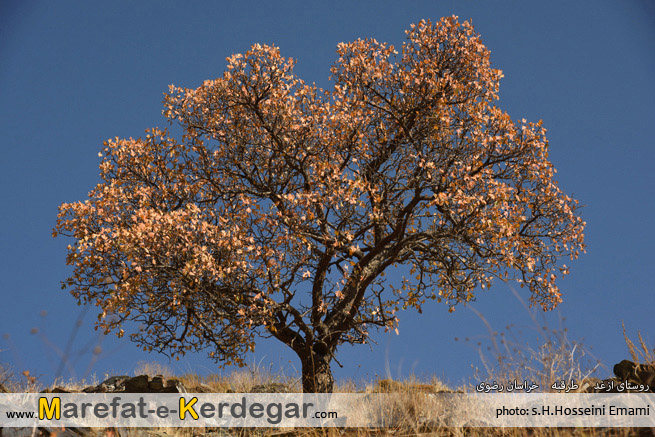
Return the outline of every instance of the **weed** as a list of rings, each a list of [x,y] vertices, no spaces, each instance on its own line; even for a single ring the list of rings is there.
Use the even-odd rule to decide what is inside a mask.
[[[627,335],[625,326],[622,321],[623,335],[626,343],[630,354],[632,358],[635,363],[640,363],[640,357],[644,360],[644,364],[655,366],[655,346],[653,349],[649,349],[646,344],[640,332],[638,332],[639,348],[634,344]]]
[[[495,331],[482,313],[471,307],[470,309],[479,317],[487,328],[489,345],[478,342],[476,346],[486,375],[481,375],[480,370],[476,367],[474,377],[478,380],[489,378],[498,381],[509,381],[513,380],[534,382],[541,388],[549,389],[555,381],[582,381],[596,374],[603,365],[580,340],[570,340],[564,317],[560,317],[560,326],[552,329],[544,320],[539,324],[536,311],[528,308],[516,291],[511,289],[515,296],[524,306],[530,317],[533,325],[531,329],[537,333],[539,340],[537,346],[526,341],[521,332],[516,332],[515,325],[509,323],[502,332]]]

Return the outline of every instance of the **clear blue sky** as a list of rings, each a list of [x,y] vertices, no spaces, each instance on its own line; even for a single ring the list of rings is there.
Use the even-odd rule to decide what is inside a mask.
[[[59,283],[71,272],[65,263],[67,239],[51,237],[59,203],[82,200],[98,181],[99,148],[108,137],[139,137],[147,127],[164,126],[161,101],[169,83],[192,88],[223,73],[226,57],[258,42],[278,45],[283,55],[298,59],[296,74],[325,88],[337,43],[365,36],[400,45],[410,23],[454,14],[471,20],[491,51],[492,64],[504,71],[499,104],[515,118],[544,119],[560,186],[586,206],[581,213],[587,225],[587,254],[571,264],[571,274],[560,284],[564,300],[556,311],[546,315],[546,323],[555,328],[564,316],[571,340],[581,339],[607,367],[629,356],[622,336],[621,321],[634,338],[639,330],[651,344],[655,343],[654,300],[655,153],[655,4],[651,1],[463,1],[197,2],[124,1],[98,2],[32,2],[3,0],[0,4],[0,294],[0,361],[11,365],[17,373],[27,370],[49,384],[60,366],[57,351],[65,351],[81,309]],[[371,379],[376,375],[405,376],[411,372],[425,378],[433,374],[453,383],[472,377],[471,365],[481,366],[474,345],[487,335],[485,326],[470,308],[459,307],[453,315],[437,303],[427,306],[422,316],[410,311],[401,315],[400,335],[378,335],[374,346],[343,347],[338,358],[344,367],[333,366],[337,378]],[[99,335],[91,328],[96,312],[94,307],[85,315],[70,349],[74,376],[131,373],[139,360],[167,362],[167,358],[141,352],[129,341]],[[524,339],[538,345],[529,316],[505,284],[499,282],[472,305],[499,331],[510,323],[524,327]],[[272,341],[262,342],[248,362],[267,368],[299,369],[298,361]],[[170,365],[176,371],[214,372],[215,364],[200,354]],[[92,349],[100,344],[101,351],[94,363]],[[472,338],[471,346],[454,338]]]

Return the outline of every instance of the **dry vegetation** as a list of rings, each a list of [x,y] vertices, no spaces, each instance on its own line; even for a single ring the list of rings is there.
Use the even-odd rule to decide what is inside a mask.
[[[358,385],[351,381],[335,386],[337,392],[352,392],[359,391],[393,393],[402,393],[402,398],[390,410],[395,426],[382,429],[297,429],[293,430],[252,428],[222,429],[184,428],[83,430],[89,435],[150,436],[191,436],[204,435],[223,436],[310,436],[381,435],[408,436],[417,435],[480,436],[492,435],[504,436],[655,436],[655,428],[616,428],[610,429],[588,428],[509,428],[501,429],[479,428],[457,428],[431,425],[425,422],[422,411],[424,394],[448,391],[475,391],[473,384],[454,388],[447,386],[437,379],[422,381],[412,377],[403,381],[383,379]],[[510,324],[502,333],[493,331],[483,316],[479,315],[490,331],[483,342],[477,343],[483,368],[477,370],[476,378],[500,381],[515,379],[533,381],[547,388],[552,382],[564,379],[585,380],[603,368],[581,343],[569,340],[566,328],[552,329],[534,322],[543,342],[536,348],[523,341]],[[133,373],[178,378],[190,392],[239,393],[251,392],[257,386],[283,386],[294,392],[301,392],[300,378],[278,374],[258,366],[250,369],[234,372],[228,376],[187,374],[177,375],[168,367],[155,363],[139,363]],[[38,391],[45,388],[26,372],[17,376],[5,365],[0,364],[0,385],[11,391]],[[634,362],[655,365],[655,348],[650,347],[639,331],[636,344],[628,337],[624,326],[623,331],[628,351]],[[50,385],[75,389],[97,384],[98,380],[82,381],[65,381],[59,380]]]
[[[565,326],[566,318],[561,316],[557,329],[549,326],[545,319],[538,319],[538,313],[529,309],[516,290],[510,288],[516,299],[522,304],[532,321],[532,325],[528,327],[532,337],[537,336],[536,345],[526,339],[525,334],[513,324],[508,324],[502,332],[495,331],[483,315],[473,308],[470,308],[481,320],[486,327],[488,334],[484,342],[478,342],[477,347],[483,369],[475,368],[475,380],[513,381],[513,380],[533,382],[542,387],[550,387],[554,381],[584,381],[599,374],[601,368],[607,373],[612,372],[592,354],[590,349],[580,341],[570,339],[568,330]]]

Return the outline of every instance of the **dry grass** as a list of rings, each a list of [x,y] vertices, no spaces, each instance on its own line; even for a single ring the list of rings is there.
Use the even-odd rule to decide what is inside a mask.
[[[139,362],[132,373],[136,376],[144,374],[152,376],[161,375],[166,378],[173,378],[179,380],[191,392],[201,392],[224,393],[230,392],[239,393],[247,393],[252,391],[256,386],[280,384],[288,388],[291,392],[301,392],[300,378],[289,377],[258,365],[253,365],[248,368],[235,371],[226,376],[215,374],[203,376],[196,373],[185,373],[177,376],[170,367],[158,363],[144,362]]]
[[[623,335],[629,352],[632,358],[633,362],[637,363],[641,363],[640,356],[644,364],[651,365],[655,366],[655,346],[653,349],[649,349],[640,332],[638,332],[639,346],[636,346],[630,339],[627,335],[625,326],[622,321]]]
[[[14,379],[14,375],[10,368],[7,365],[0,363],[0,393],[7,391],[14,391],[14,387],[11,386]]]
[[[536,343],[525,340],[525,334],[513,324],[508,324],[501,332],[494,330],[483,314],[471,308],[486,326],[488,334],[484,341],[479,341],[476,345],[483,368],[474,368],[476,381],[482,380],[503,382],[512,381],[527,381],[539,385],[541,391],[549,391],[552,384],[559,381],[584,381],[594,376],[602,369],[609,371],[580,340],[572,340],[565,325],[566,318],[560,317],[559,326],[554,328],[538,318],[539,313],[535,310],[530,310],[515,290],[511,290],[525,308],[532,322],[528,329],[532,337],[536,334],[538,339]]]
[[[455,390],[436,378],[426,381],[411,377],[404,380],[381,379],[361,386],[350,380],[335,386],[335,392],[347,393],[358,392],[397,393],[401,395],[386,415],[393,425],[383,429],[300,429],[290,430],[265,428],[209,429],[197,428],[115,429],[113,435],[127,436],[168,435],[185,437],[210,434],[216,436],[360,436],[383,435],[406,436],[420,435],[475,436],[611,436],[655,436],[655,429],[619,428],[606,429],[592,428],[508,428],[501,429],[452,427],[425,422],[425,394]],[[525,341],[511,324],[502,333],[494,331],[482,314],[478,314],[488,329],[487,344],[477,343],[483,370],[478,369],[478,378],[497,381],[526,380],[537,383],[548,392],[552,382],[571,379],[581,382],[595,374],[602,367],[581,342],[570,339],[566,328],[562,326],[554,329],[537,322],[536,316],[532,313],[534,327],[540,340],[536,346]],[[180,380],[191,392],[248,393],[257,385],[283,384],[293,392],[301,391],[299,377],[289,377],[255,365],[249,369],[237,371],[227,375],[213,375],[202,376],[191,373],[177,375],[168,367],[160,364],[141,362],[135,368],[133,374],[159,375]],[[0,384],[13,391],[39,391],[40,385],[28,374],[21,374],[18,378],[7,367],[0,364]],[[648,347],[647,342],[638,331],[636,343],[629,339],[624,325],[623,332],[628,351],[634,362],[655,364],[655,348]],[[58,381],[51,384],[71,389],[80,389],[89,385],[96,385],[98,381]],[[475,383],[456,390],[475,392]],[[111,435],[108,430],[98,430],[90,435]]]
[[[161,436],[165,435],[187,437],[204,435],[223,436],[272,436],[276,437],[289,436],[325,437],[360,436],[488,436],[506,436],[510,437],[531,436],[542,437],[555,436],[655,436],[655,429],[634,429],[617,428],[611,429],[585,428],[510,428],[500,429],[461,427],[449,427],[427,423],[422,419],[426,416],[425,393],[437,393],[452,390],[436,378],[426,382],[413,377],[403,380],[381,379],[365,388],[369,392],[395,393],[400,394],[384,414],[393,425],[383,429],[310,429],[234,428],[230,429],[216,428],[167,428],[95,430],[89,435],[140,436]],[[276,383],[290,384],[298,386],[298,378],[285,378],[260,369],[236,372],[227,376],[211,375],[203,377],[191,374],[175,376],[170,370],[155,363],[141,363],[135,370],[135,374],[158,374],[179,379],[192,391],[199,387],[211,388],[213,392],[247,392],[256,385]],[[336,386],[336,392],[352,392],[353,386],[351,382]],[[79,388],[79,382],[72,381],[63,385],[69,388]],[[549,362],[557,362],[558,358],[552,357]],[[552,351],[565,350],[560,348],[551,348]],[[470,391],[474,391],[474,387],[468,387]],[[497,380],[501,379],[500,375],[496,375]]]

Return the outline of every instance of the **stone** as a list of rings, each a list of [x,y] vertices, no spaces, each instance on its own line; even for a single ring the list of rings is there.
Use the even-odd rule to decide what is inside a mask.
[[[620,380],[629,382],[633,384],[638,384],[648,385],[652,388],[655,388],[655,365],[637,364],[628,360],[624,360],[615,365],[613,369],[614,373]]]
[[[55,387],[52,389],[46,389],[41,391],[41,393],[71,393],[71,391],[70,390],[59,387]]]
[[[103,393],[119,391],[121,387],[125,381],[130,379],[130,376],[126,375],[122,375],[120,376],[113,376],[107,379],[95,387],[91,386],[84,389],[81,391],[88,393]]]
[[[201,393],[211,393],[215,392],[215,390],[207,384],[201,383],[194,388],[194,392]]]
[[[123,392],[128,393],[146,393],[151,392],[148,390],[149,386],[149,377],[146,375],[139,375],[125,381],[123,384]]]
[[[288,386],[284,384],[280,383],[268,383],[266,384],[255,385],[250,391],[250,393],[289,393],[291,392]]]
[[[114,376],[96,386],[87,387],[81,391],[88,393],[182,393],[187,393],[186,389],[182,383],[178,380],[174,379],[165,380],[161,374],[151,378],[146,375],[139,375],[134,377],[124,376]]]
[[[169,379],[168,381],[167,379],[165,386],[162,391],[164,393],[186,393],[188,392],[186,388],[181,381],[180,381],[176,379]]]
[[[148,384],[148,389],[154,391],[159,391],[163,390],[165,386],[165,382],[163,376],[161,375],[156,375]]]
[[[603,393],[607,392],[611,393],[628,392],[642,392],[641,387],[649,389],[645,392],[655,393],[655,364],[637,364],[628,360],[623,360],[614,366],[613,370],[615,377],[602,380],[595,378],[590,378],[583,382],[577,391],[580,392],[592,393],[597,392]],[[631,385],[640,387],[638,390],[628,389],[619,390],[622,383],[628,383]],[[609,387],[605,389],[596,390],[595,386]]]

